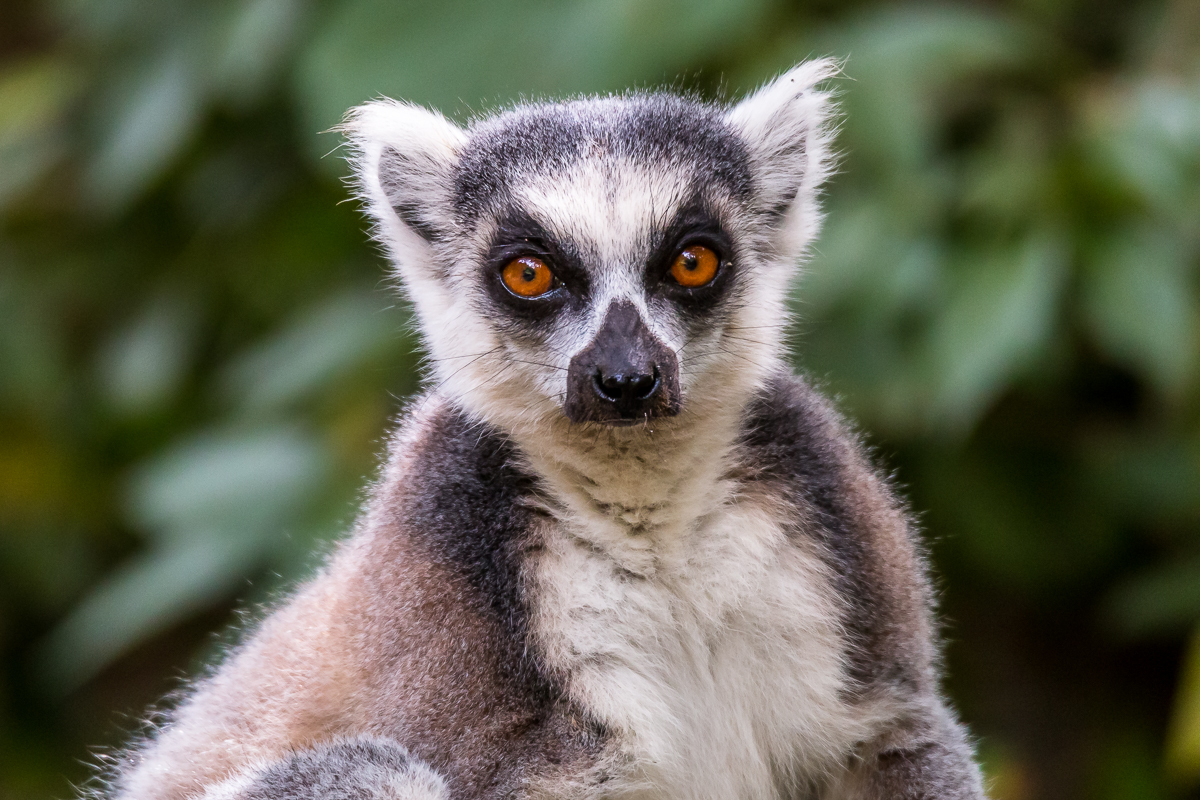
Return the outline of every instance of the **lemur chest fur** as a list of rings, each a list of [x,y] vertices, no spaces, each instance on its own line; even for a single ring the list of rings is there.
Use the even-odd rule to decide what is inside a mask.
[[[781,511],[751,496],[741,496],[734,481],[710,482],[709,493],[680,508],[664,502],[646,509],[597,506],[560,511],[544,528],[543,547],[532,569],[536,589],[531,632],[552,665],[568,675],[567,692],[613,730],[628,771],[621,794],[651,797],[705,798],[776,797],[783,776],[817,775],[864,735],[862,715],[846,701],[839,599],[830,584],[826,565],[812,546],[789,535]]]

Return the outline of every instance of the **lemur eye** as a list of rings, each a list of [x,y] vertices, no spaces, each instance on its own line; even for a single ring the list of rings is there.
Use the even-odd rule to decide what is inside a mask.
[[[676,256],[670,271],[670,275],[679,285],[690,288],[695,288],[705,286],[713,280],[718,270],[719,264],[719,257],[710,249],[702,245],[691,245],[683,250]]]
[[[501,273],[503,284],[515,295],[525,298],[536,298],[549,292],[555,286],[555,277],[553,272],[542,260],[532,256],[523,256],[514,259],[506,264]]]

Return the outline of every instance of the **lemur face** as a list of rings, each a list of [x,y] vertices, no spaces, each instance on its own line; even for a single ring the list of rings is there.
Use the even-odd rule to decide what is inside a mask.
[[[744,300],[738,273],[747,245],[731,233],[745,228],[751,180],[747,148],[712,109],[669,96],[628,100],[609,99],[521,109],[474,129],[455,171],[454,222],[474,243],[476,256],[468,261],[478,287],[478,307],[511,355],[547,365],[541,379],[571,421],[626,425],[678,414],[685,399],[701,395],[702,373],[680,359],[712,347],[737,304]]]
[[[788,280],[816,224],[815,190],[825,170],[824,99],[812,86],[829,72],[828,63],[800,67],[741,105],[728,109],[667,95],[634,95],[519,107],[462,130],[432,113],[401,104],[375,103],[358,110],[347,127],[359,153],[357,164],[364,192],[416,308],[441,389],[484,418],[508,428],[555,419],[609,427],[673,425],[672,418],[728,404],[757,387],[780,355]]]

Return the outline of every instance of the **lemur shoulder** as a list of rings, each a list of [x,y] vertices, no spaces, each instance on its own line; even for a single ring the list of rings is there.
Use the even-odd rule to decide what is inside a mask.
[[[432,363],[431,388],[405,413],[362,519],[324,567],[184,699],[161,729],[127,754],[110,787],[119,800],[333,800],[343,798],[767,798],[977,800],[984,794],[967,736],[940,694],[937,646],[923,556],[903,507],[831,406],[784,365],[788,286],[819,225],[818,192],[830,168],[829,61],[802,64],[730,108],[653,92],[520,106],[461,128],[434,112],[384,100],[354,109],[345,126],[362,197],[411,301]]]

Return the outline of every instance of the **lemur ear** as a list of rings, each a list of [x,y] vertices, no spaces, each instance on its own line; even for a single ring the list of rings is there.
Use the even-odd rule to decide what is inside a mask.
[[[830,94],[819,85],[839,72],[838,64],[831,59],[820,59],[798,65],[730,109],[727,114],[728,121],[744,138],[750,151],[760,208],[777,219],[784,240],[779,243],[786,248],[801,248],[816,235],[820,221],[818,191],[832,169],[832,134],[830,123],[834,110]]]
[[[423,249],[449,233],[448,226],[452,224],[451,193],[452,173],[466,139],[466,133],[440,114],[414,105],[390,100],[380,100],[360,106],[350,111],[340,130],[348,139],[352,149],[351,159],[361,198],[378,227],[377,233],[397,258],[404,260],[411,248]]]

